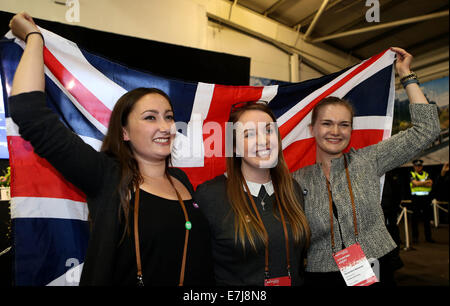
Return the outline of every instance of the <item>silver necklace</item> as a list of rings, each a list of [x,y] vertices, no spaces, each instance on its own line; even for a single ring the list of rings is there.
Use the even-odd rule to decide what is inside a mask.
[[[267,192],[265,192],[265,194],[263,198],[261,199],[261,203],[263,210],[264,212],[265,210],[265,206],[266,202],[265,204],[264,200],[267,195]],[[259,197],[258,198],[259,200]]]

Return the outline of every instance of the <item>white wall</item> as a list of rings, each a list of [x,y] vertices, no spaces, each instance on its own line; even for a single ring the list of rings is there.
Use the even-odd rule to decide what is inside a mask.
[[[205,8],[189,0],[69,0],[70,3],[79,4],[79,21],[70,22],[74,14],[68,14],[77,6],[67,6],[55,4],[53,0],[1,0],[0,5],[0,10],[11,12],[18,12],[25,11],[38,18],[110,32],[192,47],[201,48],[205,46],[207,20]],[[58,2],[66,2],[66,0],[58,0]]]
[[[300,63],[299,72],[299,81],[303,81],[315,78],[318,78],[324,75],[316,70],[315,70],[304,63]]]
[[[30,13],[33,17],[115,33],[197,48],[243,56],[251,57],[251,65],[250,74],[254,76],[285,81],[290,81],[290,62],[289,55],[270,44],[229,28],[208,21],[205,6],[207,2],[209,6],[214,0],[201,1],[197,0],[77,0],[70,0],[73,4],[69,6],[55,4],[53,0],[1,0],[0,5],[0,10],[15,13],[23,11]],[[311,76],[317,77],[317,72],[313,71],[304,65],[300,64],[305,70],[299,72],[300,79]],[[75,16],[74,11],[77,7],[79,3],[79,21],[70,22]]]
[[[251,57],[250,75],[255,76],[279,80],[285,81],[289,81],[290,76],[289,61],[289,55],[272,45],[234,30],[217,24],[217,23],[210,22],[208,25],[207,38],[207,44],[206,49],[213,51],[228,53],[235,55]]]

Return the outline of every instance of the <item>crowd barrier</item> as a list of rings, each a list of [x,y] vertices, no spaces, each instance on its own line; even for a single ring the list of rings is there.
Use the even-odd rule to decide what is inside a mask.
[[[400,204],[401,211],[397,219],[397,227],[403,219],[404,223],[405,245],[404,250],[408,250],[411,248],[409,231],[408,220],[408,214],[414,213],[410,210],[408,210],[408,204],[411,204],[412,200],[402,200]],[[433,206],[433,222],[436,229],[439,225],[439,209],[447,213],[449,211],[440,205],[448,205],[448,202],[443,201],[439,201],[435,199],[433,199],[430,205]]]

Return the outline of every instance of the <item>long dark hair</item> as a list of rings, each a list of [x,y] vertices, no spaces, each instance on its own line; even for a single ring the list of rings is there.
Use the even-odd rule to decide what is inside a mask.
[[[119,218],[119,222],[124,216],[125,224],[125,231],[122,240],[126,233],[130,233],[129,217],[130,215],[130,203],[131,193],[137,189],[143,181],[143,177],[141,176],[137,162],[133,154],[129,141],[125,141],[123,137],[123,128],[127,125],[129,115],[138,101],[147,94],[157,94],[163,96],[169,103],[171,108],[173,109],[171,101],[168,95],[160,89],[154,88],[136,88],[126,93],[119,98],[112,111],[107,132],[102,144],[101,151],[114,158],[119,162],[121,168],[120,175],[120,180],[117,189],[120,201]],[[170,154],[166,159],[166,176],[167,174],[167,169],[170,163]]]
[[[235,241],[240,241],[243,248],[245,248],[245,238],[247,238],[254,249],[256,249],[256,236],[262,241],[265,241],[264,232],[248,202],[243,187],[244,177],[241,170],[242,158],[236,156],[235,151],[232,157],[227,157],[226,162],[227,176],[226,185],[227,195],[235,215]],[[280,136],[277,128],[278,140],[278,161],[276,167],[269,169],[275,192],[278,196],[282,210],[287,217],[287,221],[291,226],[293,237],[296,243],[304,242],[306,248],[309,244],[310,234],[310,229],[304,212],[295,194],[294,189],[293,180],[286,163],[282,151],[282,144]],[[236,123],[245,111],[256,110],[267,113],[276,124],[276,118],[268,106],[261,104],[249,104],[248,106],[242,107],[230,114],[229,122]],[[235,147],[236,133],[233,129],[233,146]],[[251,223],[246,219],[250,217]]]

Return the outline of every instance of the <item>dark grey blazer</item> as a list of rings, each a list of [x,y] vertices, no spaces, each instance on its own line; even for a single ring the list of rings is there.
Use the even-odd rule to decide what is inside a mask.
[[[349,170],[355,201],[359,235],[358,240],[367,258],[380,258],[396,247],[384,224],[384,217],[380,202],[381,191],[380,177],[388,171],[405,163],[415,157],[433,141],[439,135],[440,129],[436,105],[427,104],[410,104],[412,127],[377,144],[357,150],[352,149],[346,155],[349,162]],[[322,272],[339,271],[332,256],[330,228],[329,203],[325,177],[319,164],[314,164],[294,172],[294,177],[305,191],[305,211],[312,232],[311,243],[307,256],[307,265],[306,270],[310,272]],[[336,206],[344,245],[347,247],[355,242],[352,208],[346,177],[343,157],[331,161],[330,180],[333,198]],[[334,217],[335,245],[340,251],[341,241],[337,221]]]

